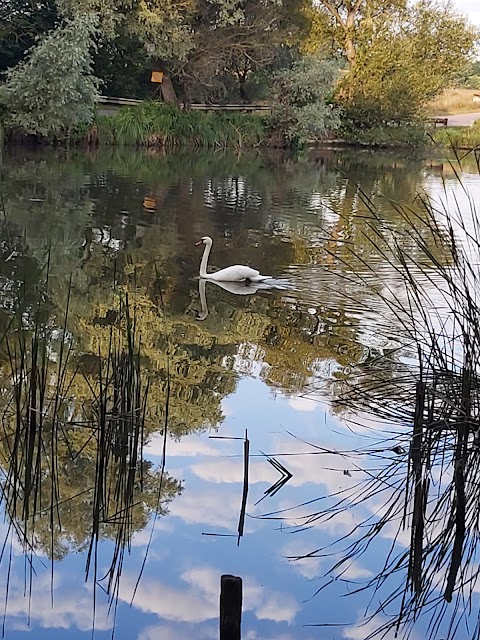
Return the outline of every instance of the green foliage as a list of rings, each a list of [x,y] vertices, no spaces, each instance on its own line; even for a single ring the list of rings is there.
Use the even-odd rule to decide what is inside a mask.
[[[358,122],[354,124],[346,118],[342,122],[342,126],[340,130],[340,137],[347,142],[360,145],[384,147],[420,147],[425,145],[428,141],[427,132],[425,126],[422,122],[393,122],[380,125],[365,126],[365,123]]]
[[[93,117],[93,107],[99,84],[98,79],[93,76],[91,50],[93,36],[96,30],[96,19],[91,15],[84,15],[73,18],[46,35],[29,53],[26,59],[7,72],[6,83],[0,87],[0,102],[4,105],[7,112],[5,120],[6,126],[21,133],[50,137],[59,137],[68,134],[69,130],[81,123],[91,121]]]
[[[480,89],[480,60],[476,60],[467,64],[460,70],[455,79],[455,84],[459,87],[473,89]]]
[[[277,129],[283,138],[290,143],[301,145],[320,138],[330,131],[337,129],[340,123],[338,108],[327,101],[333,91],[335,82],[338,76],[338,67],[335,63],[313,55],[307,55],[294,63],[290,69],[277,73],[275,80],[275,92],[273,96],[273,119]]]
[[[268,125],[263,117],[256,115],[207,113],[193,110],[185,111],[172,106],[156,102],[147,102],[141,105],[123,108],[114,117],[97,117],[95,124],[95,135],[101,144],[148,146],[193,146],[224,147],[228,146],[249,147],[260,145],[268,133]]]
[[[406,8],[407,4],[406,0],[357,0],[353,2],[349,0],[338,0],[334,2],[327,0],[318,0],[306,11],[310,15],[311,25],[310,32],[303,42],[302,50],[312,53],[322,50],[330,51],[332,55],[340,50],[344,53],[347,62],[352,66],[356,64],[356,50],[358,42],[363,36],[364,29],[376,25],[382,24],[384,20]]]
[[[350,119],[356,120],[356,125],[371,127],[383,126],[390,121],[414,120],[423,115],[429,101],[452,83],[459,70],[464,66],[475,40],[476,32],[448,6],[423,0],[407,10],[384,18],[381,24],[372,21],[364,26],[358,37],[356,53],[356,62],[342,82],[341,95]]]
[[[126,0],[58,0],[63,10],[70,13],[94,11],[99,15],[101,31],[117,48],[121,60],[132,61],[132,54],[135,64],[128,72],[134,73],[138,62],[144,70],[151,64],[161,68],[173,81],[183,101],[201,101],[227,94],[232,81],[241,88],[253,73],[268,67],[285,46],[294,46],[308,26],[308,19],[301,10],[308,0],[191,0],[140,0],[132,4]],[[140,51],[144,58],[142,67]]]
[[[102,34],[97,43],[97,49],[93,56],[94,74],[101,79],[103,84],[102,91],[107,96],[131,97],[139,99],[144,99],[151,96],[156,87],[150,82],[151,64],[141,44],[127,28],[123,21],[118,27],[113,37],[107,37]]]

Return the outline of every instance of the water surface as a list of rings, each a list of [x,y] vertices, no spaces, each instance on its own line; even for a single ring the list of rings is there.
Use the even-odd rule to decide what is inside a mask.
[[[408,466],[408,456],[392,451],[404,432],[398,424],[393,428],[361,409],[331,404],[347,386],[355,386],[359,372],[380,367],[384,356],[397,351],[402,364],[414,357],[403,342],[401,321],[379,300],[378,293],[404,300],[403,278],[371,239],[398,231],[408,247],[411,223],[400,205],[410,205],[419,192],[444,198],[444,182],[454,195],[462,192],[448,163],[401,154],[353,151],[319,151],[300,161],[274,155],[189,152],[158,154],[132,150],[90,153],[16,150],[3,156],[1,187],[5,210],[0,255],[2,413],[4,435],[0,452],[4,489],[3,551],[0,568],[6,598],[5,637],[90,638],[94,619],[96,636],[131,639],[216,638],[220,574],[241,575],[244,581],[243,638],[252,639],[364,638],[393,612],[388,611],[363,625],[371,591],[346,596],[377,574],[394,548],[407,548],[409,532],[399,537],[395,526],[384,528],[361,557],[336,568],[344,536],[385,509],[384,497],[371,495],[360,510],[347,508],[362,480],[382,474],[387,465],[398,458],[399,479]],[[120,331],[117,321],[126,304],[139,347],[144,419],[135,452],[137,467],[129,488],[118,483],[123,447],[133,460],[131,435],[116,433],[111,455],[113,470],[99,477],[98,437],[88,425],[100,404],[96,383],[111,342]],[[22,375],[11,371],[25,347],[30,359],[35,331],[48,343],[45,384],[48,394],[61,383],[61,400],[47,409],[58,427],[26,439],[12,471],[13,425],[30,404],[15,405],[12,392]],[[271,288],[226,288],[197,280],[202,248],[194,243],[205,234],[213,238],[212,268],[245,263],[275,277]],[[244,479],[243,439],[246,431],[250,444],[249,488],[244,533],[237,545],[237,531]],[[267,492],[281,476],[271,460],[284,466],[292,477],[279,491]],[[34,489],[22,477],[26,463],[38,466]],[[343,494],[350,497],[333,518],[324,510]],[[466,182],[476,192],[479,176],[466,166]],[[119,487],[131,496],[126,508]]]

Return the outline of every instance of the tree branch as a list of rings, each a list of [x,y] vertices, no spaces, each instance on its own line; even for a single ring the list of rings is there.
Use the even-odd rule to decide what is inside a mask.
[[[340,27],[346,32],[346,25],[342,19],[342,17],[337,7],[336,7],[328,0],[320,0],[322,5],[328,10],[335,19]]]

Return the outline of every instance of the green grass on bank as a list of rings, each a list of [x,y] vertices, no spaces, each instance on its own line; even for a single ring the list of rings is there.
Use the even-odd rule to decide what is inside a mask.
[[[61,137],[50,139],[40,139],[5,130],[6,138],[12,144],[24,143],[65,145],[82,144],[108,146],[168,147],[187,148],[195,147],[212,148],[229,148],[282,147],[287,143],[278,122],[271,117],[257,114],[187,111],[157,102],[146,102],[140,105],[123,107],[114,116],[96,115],[93,124],[80,126],[75,130],[71,130]],[[437,144],[471,149],[480,146],[480,122],[471,127],[440,128],[435,130],[427,123],[423,121],[376,123],[363,123],[358,117],[356,121],[345,119],[339,129],[322,142],[329,144],[333,140],[351,145],[392,148],[401,147],[422,148],[432,143],[432,137]],[[317,144],[312,140],[311,145]]]
[[[480,147],[480,121],[477,121],[472,127],[448,127],[436,129],[433,135],[434,141],[438,144],[456,148],[471,149]]]
[[[222,113],[209,113],[197,111],[184,111],[168,105],[152,102],[147,102],[142,105],[122,108],[114,116],[97,116],[94,123],[85,134],[87,142],[105,145],[164,146],[243,147],[255,147],[266,141],[269,133],[269,126],[265,117],[257,115]]]
[[[160,103],[148,102],[138,106],[124,107],[113,116],[97,116],[94,123],[84,135],[89,143],[120,146],[125,145],[163,147],[238,147],[274,146],[282,141],[273,134],[273,121],[270,117],[237,113],[227,113],[192,111],[185,111]],[[397,125],[360,128],[342,127],[335,137],[340,138],[349,144],[354,144],[387,147],[418,147],[428,143],[425,128],[420,122]]]

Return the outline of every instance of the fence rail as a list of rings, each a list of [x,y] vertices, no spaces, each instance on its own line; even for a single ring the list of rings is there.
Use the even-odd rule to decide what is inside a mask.
[[[427,121],[436,127],[439,126],[448,126],[448,117],[430,117],[432,118],[427,118]]]
[[[261,104],[212,104],[194,103],[190,105],[190,109],[202,111],[210,111],[251,113],[260,112],[267,113],[271,113],[271,108],[269,105]],[[145,101],[141,100],[119,97],[99,96],[96,101],[100,104],[108,106],[132,106],[141,104]],[[182,104],[180,105],[183,109],[186,106]]]

